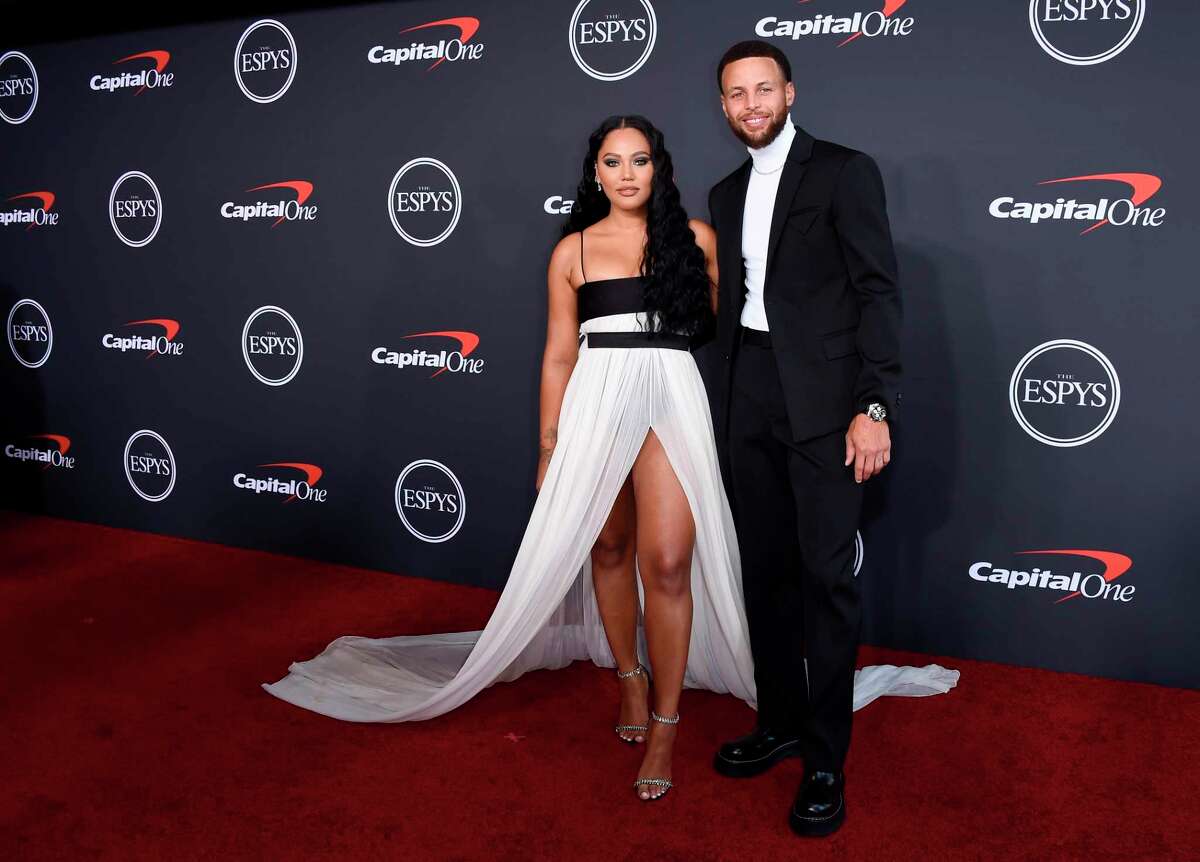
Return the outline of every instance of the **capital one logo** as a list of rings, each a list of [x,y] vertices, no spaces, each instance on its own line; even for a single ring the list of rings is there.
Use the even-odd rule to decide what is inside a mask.
[[[1099,550],[1066,549],[1062,550],[1035,550],[1018,552],[1017,556],[1050,557],[1050,565],[1026,569],[1015,563],[1006,568],[987,561],[974,562],[968,569],[968,576],[976,582],[998,584],[1010,590],[1022,589],[1059,591],[1067,594],[1056,599],[1054,604],[1060,604],[1079,597],[1125,603],[1132,601],[1137,586],[1125,583],[1117,584],[1116,580],[1129,571],[1132,566],[1132,558],[1116,552]],[[1087,564],[1080,565],[1079,558],[1087,559]]]
[[[134,331],[118,335],[110,332],[103,335],[100,344],[106,349],[124,353],[132,351],[149,359],[160,356],[179,356],[183,352],[184,344],[176,339],[181,327],[179,321],[173,319],[157,318],[137,320],[125,323],[124,327]]]
[[[771,16],[760,19],[755,26],[755,33],[762,38],[780,37],[795,40],[812,36],[841,36],[837,47],[842,47],[864,36],[871,38],[883,36],[907,36],[911,34],[915,18],[896,16],[897,12],[906,4],[907,0],[883,0],[882,8],[865,12],[856,10],[852,15],[817,14],[811,17],[789,20]]]
[[[448,341],[452,345],[450,349],[427,350],[418,348],[404,349],[391,349],[385,346],[376,347],[371,354],[372,362],[379,365],[390,366],[398,370],[409,368],[432,369],[429,377],[434,378],[446,372],[453,374],[482,374],[484,367],[484,359],[472,355],[478,346],[481,339],[476,333],[465,331],[428,331],[404,336],[405,339],[438,339],[443,345]]]
[[[140,171],[128,171],[120,176],[114,184],[110,193],[109,207],[110,223],[118,238],[130,247],[142,247],[152,241],[160,228],[162,219],[162,198],[153,180],[146,174]]]
[[[1085,235],[1105,226],[1154,228],[1162,225],[1166,210],[1162,207],[1142,206],[1161,189],[1162,181],[1158,176],[1145,173],[1108,173],[1075,176],[1041,181],[1040,186],[1094,182],[1101,183],[1107,195],[1081,202],[1075,197],[1058,197],[1053,201],[1018,201],[1013,195],[994,198],[989,205],[989,214],[994,218],[1026,221],[1033,225],[1046,221],[1079,221],[1091,224],[1081,230],[1080,235]],[[1123,191],[1126,186],[1128,195],[1117,198],[1113,191]]]
[[[257,103],[270,103],[282,97],[294,81],[298,60],[297,48],[292,35],[285,25],[275,19],[262,19],[250,25],[243,33],[236,46],[234,57],[235,79],[240,89],[246,97]]]
[[[568,42],[572,56],[581,70],[594,79],[609,82],[621,80],[634,74],[647,62],[653,50],[657,34],[657,22],[653,7],[649,0],[581,0],[571,16]]]
[[[281,197],[271,200],[260,200],[251,204],[238,204],[228,200],[220,206],[220,215],[227,219],[239,220],[245,223],[259,219],[273,219],[271,227],[276,227],[283,222],[310,222],[316,220],[318,206],[306,203],[313,193],[314,185],[306,180],[289,180],[258,185],[246,190],[246,193],[278,189],[287,190],[284,194],[289,193],[296,197]]]
[[[862,536],[860,531],[856,531],[855,540],[855,553],[853,567],[853,573],[856,578],[859,574],[864,560],[864,545]]]
[[[1115,57],[1129,46],[1136,37],[1144,20],[1148,0],[1029,0],[1029,22],[1034,38],[1046,54],[1063,63],[1080,66],[1100,64]]]
[[[36,107],[39,91],[37,74],[33,64],[28,56],[18,51],[9,51],[0,56],[0,118],[11,124],[20,124],[28,120]]]
[[[1117,414],[1121,396],[1119,379],[1113,365],[1103,353],[1085,342],[1068,339],[1060,339],[1044,343],[1032,349],[1018,362],[1010,380],[1009,399],[1012,413],[1023,430],[1040,443],[1057,447],[1074,447],[1083,445],[1097,438],[1111,425]]]
[[[38,368],[48,360],[53,344],[53,331],[47,312],[36,300],[26,298],[17,301],[11,309],[7,318],[6,327],[7,340],[13,354],[19,363],[28,368]]]
[[[242,351],[247,367],[256,379],[269,386],[280,386],[289,382],[298,373],[303,357],[303,341],[300,329],[295,319],[285,309],[268,304],[253,311],[245,322],[242,335]]]
[[[545,213],[552,215],[567,215],[571,213],[574,205],[574,200],[565,198],[561,196],[555,195],[546,199],[543,204],[543,209]]]
[[[402,470],[396,482],[394,494],[396,510],[402,522],[412,535],[425,542],[438,543],[451,539],[462,527],[465,517],[465,496],[460,482],[451,470],[440,462],[428,458],[412,462]]]
[[[163,50],[151,50],[127,56],[114,61],[112,65],[118,65],[137,60],[149,60],[152,64],[137,71],[124,71],[117,75],[93,75],[88,82],[93,91],[114,93],[120,90],[136,87],[135,96],[148,89],[165,89],[174,85],[174,73],[165,71],[170,59],[170,52]]]
[[[57,197],[53,192],[43,190],[24,193],[7,198],[6,202],[31,201],[27,204],[17,204],[11,208],[0,211],[0,226],[5,227],[15,224],[25,224],[27,232],[36,226],[56,226],[59,222],[60,213],[50,212]]]
[[[373,46],[368,52],[368,61],[373,64],[390,64],[397,66],[407,62],[419,62],[434,61],[425,70],[432,71],[445,62],[472,61],[482,59],[484,44],[472,41],[480,27],[480,19],[472,17],[458,17],[438,20],[410,27],[399,32],[404,34],[433,29],[436,35],[458,34],[448,39],[442,38],[435,42],[428,42],[414,36],[410,44],[401,47],[387,48],[382,45]]]
[[[304,502],[323,503],[327,501],[328,489],[316,487],[324,472],[320,466],[302,462],[276,462],[258,465],[258,469],[279,470],[285,471],[283,477],[276,475],[250,475],[244,472],[237,473],[232,480],[235,487],[257,494],[265,493],[284,496],[283,503],[289,503],[295,500]]]
[[[6,445],[3,451],[5,456],[16,461],[42,465],[43,470],[54,468],[65,469],[74,469],[76,457],[66,455],[71,446],[70,438],[64,435],[48,434],[29,435],[29,440],[48,440],[52,445],[32,445],[20,446],[10,443]]]
[[[388,189],[388,214],[394,229],[410,244],[420,247],[430,247],[443,242],[454,230],[460,218],[462,205],[461,189],[454,173],[442,162],[432,157],[419,157],[411,160],[401,167],[393,177]]]
[[[128,482],[138,496],[150,502],[158,502],[169,496],[175,486],[176,466],[172,450],[163,437],[151,430],[144,429],[134,433],[127,441],[124,452],[124,469]]]

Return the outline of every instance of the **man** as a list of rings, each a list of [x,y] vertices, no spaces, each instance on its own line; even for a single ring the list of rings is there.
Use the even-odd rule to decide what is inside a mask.
[[[713,762],[719,773],[736,778],[760,774],[786,757],[803,756],[806,770],[788,820],[799,835],[827,835],[839,828],[845,817],[843,765],[850,740],[853,684],[861,610],[852,563],[864,482],[884,469],[891,457],[889,421],[899,403],[899,299],[895,258],[878,167],[867,155],[811,136],[790,121],[795,92],[788,58],[768,42],[750,41],[731,46],[717,67],[721,106],[733,132],[747,147],[751,158],[710,191],[710,215],[717,232],[720,279],[717,342],[724,360],[713,410],[741,547],[742,573],[758,697],[756,730],[721,747]]]

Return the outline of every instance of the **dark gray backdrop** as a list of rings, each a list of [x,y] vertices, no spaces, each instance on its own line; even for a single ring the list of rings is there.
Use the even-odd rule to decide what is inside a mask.
[[[234,78],[234,48],[254,17],[56,43],[1,47],[26,53],[38,74],[37,107],[24,123],[0,123],[0,213],[37,207],[32,191],[52,191],[56,225],[0,224],[0,313],[29,298],[44,307],[54,333],[49,358],[35,369],[16,361],[38,355],[38,343],[1,346],[0,501],[5,507],[494,587],[503,585],[532,502],[546,263],[563,217],[545,212],[549,197],[573,198],[589,131],[608,113],[643,113],[664,130],[689,212],[703,218],[708,187],[746,158],[720,115],[713,76],[720,53],[768,18],[810,22],[887,10],[900,35],[771,37],[792,58],[798,95],[792,117],[810,132],[872,153],[883,170],[905,301],[905,403],[894,429],[897,459],[871,490],[863,530],[868,643],[1180,685],[1198,685],[1196,484],[1195,241],[1195,65],[1188,39],[1200,26],[1193,4],[1124,0],[1130,16],[1069,21],[1061,4],[1040,0],[1033,11],[1050,48],[1040,45],[1023,0],[834,0],[715,3],[653,0],[655,43],[642,68],[618,81],[591,78],[572,57],[569,35],[595,36],[597,22],[649,18],[641,2],[594,0],[570,29],[578,0],[456,5],[439,0],[280,13],[300,55],[289,90],[263,104],[245,97]],[[1021,427],[1008,397],[1014,368],[1035,347],[1067,338],[1106,356],[1120,384],[1120,404],[1103,433],[1080,446],[1051,446]],[[1034,360],[1016,382],[1019,405],[1035,430],[1050,437],[1080,435],[1109,415],[1116,385],[1087,353],[1065,345]],[[440,244],[421,248],[403,240],[384,210],[393,174],[416,157],[433,157],[452,169],[461,190],[457,228]],[[446,542],[425,542],[406,529],[394,504],[398,474],[424,458],[451,469],[467,505],[460,530]],[[1089,227],[1095,221],[995,218],[992,201],[1119,200],[1132,192],[1119,180],[1043,181],[1114,173],[1151,175],[1162,183],[1144,203],[1155,225]],[[240,349],[246,317],[266,304],[285,308],[303,332],[303,363],[287,385],[266,386],[252,375]],[[153,241],[137,249],[120,242],[107,216],[113,181],[130,169],[147,173],[161,192],[162,221]],[[125,443],[141,428],[163,436],[175,457],[171,494],[153,503],[136,494],[124,471]],[[405,29],[467,14],[477,19],[478,60],[370,64],[367,50],[452,39],[455,26]],[[445,330],[477,334],[482,373],[469,375],[374,364],[371,350],[451,349]],[[247,188],[295,179],[312,183],[313,221],[222,219],[220,205],[297,196]],[[153,59],[113,62],[146,51],[169,51],[170,88],[93,91],[89,79],[150,68]],[[318,465],[322,503],[235,487],[235,474],[287,480],[302,474],[277,462]],[[1036,567],[1081,578],[1104,598],[970,577]],[[101,337],[162,334],[147,318],[178,321],[179,356],[105,349]],[[648,45],[633,25],[629,42],[578,48],[600,70],[628,66]],[[1051,55],[1099,53],[1131,31],[1141,8],[1137,37],[1111,59],[1080,66]],[[69,437],[69,469],[13,456],[65,445],[37,434]],[[430,534],[451,528],[457,517],[410,511],[412,524]],[[1052,390],[1026,380],[1072,381],[1062,405],[1028,403]],[[459,492],[429,469],[410,491]],[[0,82],[23,77],[19,57],[0,63]],[[24,112],[13,87],[0,90],[0,109]],[[1105,404],[1076,402],[1099,381]],[[33,322],[26,303],[10,326]]]

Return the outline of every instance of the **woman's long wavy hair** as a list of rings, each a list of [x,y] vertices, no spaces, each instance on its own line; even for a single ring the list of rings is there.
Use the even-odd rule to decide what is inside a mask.
[[[705,333],[711,325],[710,284],[703,251],[698,247],[674,180],[672,159],[665,146],[662,133],[645,118],[637,115],[617,115],[604,120],[590,136],[588,150],[583,160],[583,175],[578,187],[574,205],[563,228],[563,236],[585,229],[609,214],[610,203],[604,192],[597,187],[596,165],[600,148],[606,136],[615,129],[631,128],[639,130],[649,142],[653,173],[650,197],[647,206],[647,239],[640,272],[645,277],[644,306],[652,331],[682,333],[693,337]]]

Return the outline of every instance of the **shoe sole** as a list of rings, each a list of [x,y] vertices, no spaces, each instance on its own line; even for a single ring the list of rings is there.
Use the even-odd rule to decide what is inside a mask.
[[[833,816],[819,820],[815,820],[799,817],[793,811],[789,811],[789,825],[794,833],[802,837],[825,837],[837,831],[842,825],[845,819],[845,799],[843,794],[839,807]]]
[[[802,756],[799,748],[800,744],[798,740],[779,747],[770,754],[752,761],[733,761],[725,759],[718,753],[714,758],[713,765],[715,770],[725,777],[738,778],[749,778],[765,773],[780,761],[790,758]]]

